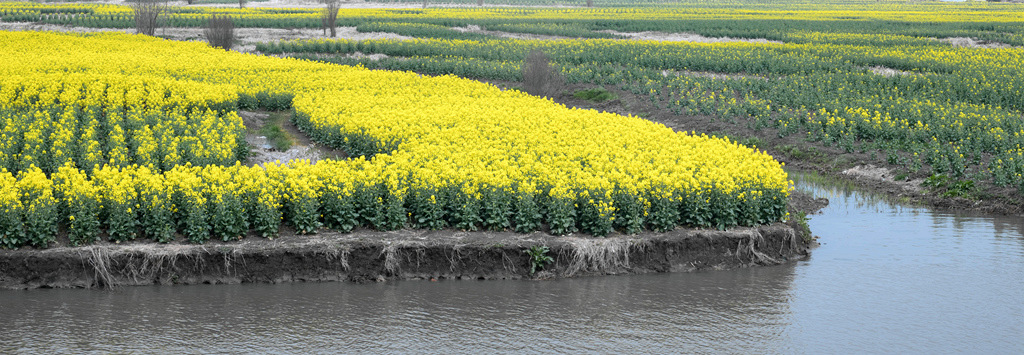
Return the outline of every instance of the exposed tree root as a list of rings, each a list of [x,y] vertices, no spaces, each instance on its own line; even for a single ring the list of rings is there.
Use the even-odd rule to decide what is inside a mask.
[[[759,229],[754,228],[750,230],[749,236],[738,243],[735,254],[739,259],[748,259],[751,263],[761,265],[776,265],[782,263],[783,261],[775,258],[760,250],[767,248],[768,244]],[[796,234],[791,230],[787,230],[784,242],[780,244],[780,249],[778,254],[782,255],[786,248],[790,250],[796,247]]]
[[[84,251],[89,253],[88,258],[87,259],[94,272],[94,276],[97,286],[101,288],[112,288],[116,286],[114,279],[110,270],[111,260],[109,251],[107,248],[94,246],[86,247]]]
[[[47,250],[0,250],[0,288],[70,287],[89,287],[110,288],[129,285],[351,280],[357,282],[390,279],[527,279],[532,258],[521,251],[537,245],[548,245],[555,262],[544,266],[543,279],[591,275],[683,271],[777,264],[806,253],[808,245],[790,226],[779,224],[754,228],[741,228],[725,231],[681,229],[665,233],[600,238],[502,232],[470,236],[459,232],[390,232],[373,235],[321,234],[314,238],[300,236],[272,240],[254,239],[232,244],[213,243],[204,245],[131,243],[55,248]]]
[[[401,262],[400,257],[404,257],[408,261],[412,261],[411,256],[406,253],[406,249],[412,248],[417,251],[418,256],[417,260],[421,260],[424,246],[423,243],[414,241],[387,241],[379,256],[384,256],[384,270],[387,275],[396,276],[400,274],[401,270]]]
[[[637,251],[643,253],[647,246],[647,242],[635,239],[612,238],[600,239],[593,239],[573,238],[566,243],[571,251],[569,264],[564,272],[565,276],[572,276],[584,271],[609,271],[613,269],[630,268],[630,252]]]

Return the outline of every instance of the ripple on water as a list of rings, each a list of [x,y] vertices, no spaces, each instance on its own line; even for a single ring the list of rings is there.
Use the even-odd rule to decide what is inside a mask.
[[[655,353],[755,351],[761,353],[916,352],[1024,353],[1024,221],[1014,218],[965,214],[902,206],[856,191],[816,184],[795,174],[798,187],[832,200],[822,214],[811,216],[810,225],[823,243],[808,260],[772,267],[690,273],[601,277],[546,281],[412,281],[375,284],[308,283],[121,288],[115,291],[79,290],[0,291],[0,353],[116,352],[121,353],[331,353],[342,352],[369,353],[574,352],[634,352]]]

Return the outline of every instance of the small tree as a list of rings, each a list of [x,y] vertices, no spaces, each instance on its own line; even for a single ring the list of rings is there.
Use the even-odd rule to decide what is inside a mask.
[[[336,22],[340,5],[340,0],[322,0],[326,5],[321,14],[322,25],[324,29],[325,35],[328,28],[330,29],[330,37],[336,37],[337,33],[336,28]]]
[[[131,6],[133,11],[137,33],[152,36],[155,34],[155,30],[159,27],[160,16],[168,9],[166,4],[157,0],[136,0]]]
[[[587,0],[586,3],[587,7],[593,7],[593,0]]]
[[[207,26],[204,29],[204,33],[210,46],[227,50],[231,49],[235,41],[234,25],[230,16],[220,16],[214,15],[209,18]]]
[[[523,86],[525,91],[533,95],[540,96],[552,97],[561,91],[564,84],[561,75],[551,63],[549,57],[542,51],[538,49],[533,49],[529,53],[523,63],[522,68]]]
[[[247,1],[248,0],[239,0],[239,8],[242,9],[246,5]]]

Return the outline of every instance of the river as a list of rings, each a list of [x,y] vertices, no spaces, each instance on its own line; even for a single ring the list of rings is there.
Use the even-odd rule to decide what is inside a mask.
[[[947,353],[1024,354],[1024,221],[1016,217],[989,216],[902,206],[853,190],[823,185],[795,174],[798,188],[830,199],[830,206],[809,221],[821,244],[808,259],[779,266],[703,272],[582,278],[547,281],[404,281],[373,284],[310,283],[129,287],[114,290],[54,289],[0,292],[0,353],[338,353],[464,353],[492,351],[524,353],[677,353],[686,352],[825,353]]]

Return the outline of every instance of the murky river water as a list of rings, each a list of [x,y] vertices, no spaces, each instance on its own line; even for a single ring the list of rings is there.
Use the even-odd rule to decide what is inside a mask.
[[[822,242],[809,260],[773,267],[691,273],[587,278],[550,281],[411,281],[361,285],[347,283],[134,287],[109,291],[65,289],[61,290],[0,291],[0,353],[253,353],[413,352],[418,353],[521,352],[673,353],[690,352],[821,353],[931,353],[1024,354],[1024,221],[1017,218],[970,215],[896,206],[858,193],[798,181],[798,187],[832,200],[823,214],[812,217],[811,226]]]

